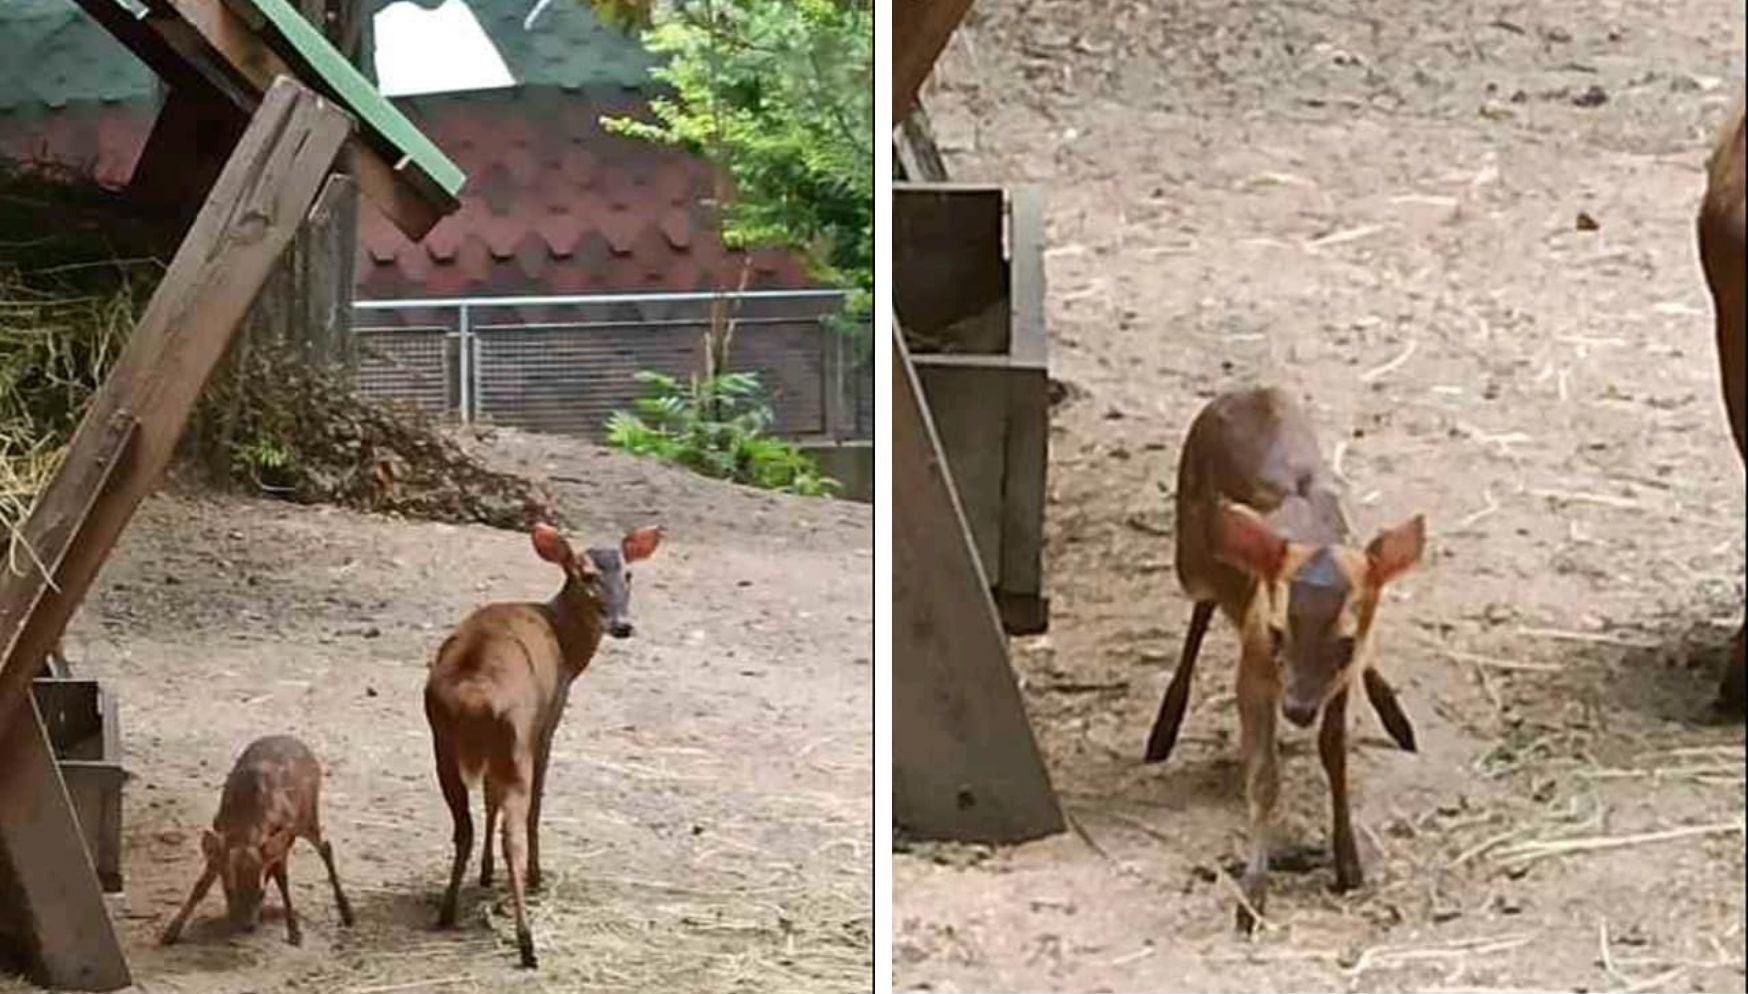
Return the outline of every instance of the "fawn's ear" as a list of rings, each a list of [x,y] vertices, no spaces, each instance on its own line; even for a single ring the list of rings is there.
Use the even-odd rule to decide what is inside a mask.
[[[222,841],[217,832],[209,828],[203,831],[201,838],[201,846],[203,854],[208,861],[216,860],[222,853]]]
[[[1367,547],[1368,578],[1371,583],[1380,587],[1403,574],[1421,560],[1425,545],[1425,523],[1423,515],[1417,515],[1408,521],[1379,533]]]
[[[647,558],[655,552],[662,537],[661,526],[646,526],[629,531],[622,540],[621,551],[626,562],[634,562]]]
[[[531,529],[531,537],[536,552],[543,560],[562,566],[568,566],[574,559],[574,554],[568,541],[552,526],[544,523],[538,523]]]
[[[1260,578],[1271,581],[1277,578],[1286,556],[1287,544],[1256,511],[1244,505],[1223,500],[1216,511],[1213,526],[1213,550],[1217,559]]]

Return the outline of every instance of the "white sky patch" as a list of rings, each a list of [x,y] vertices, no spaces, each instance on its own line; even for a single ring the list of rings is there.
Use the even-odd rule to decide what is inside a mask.
[[[404,0],[385,7],[374,17],[375,45],[375,66],[380,88],[386,97],[503,88],[516,84],[504,60],[464,0],[448,0],[430,11]]]

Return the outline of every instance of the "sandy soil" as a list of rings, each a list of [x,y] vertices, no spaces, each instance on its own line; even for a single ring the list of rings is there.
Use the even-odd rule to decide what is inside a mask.
[[[1693,229],[1707,141],[1742,86],[1743,3],[1571,3],[1365,5],[1338,0],[1232,5],[1199,0],[1085,6],[1064,0],[981,1],[943,59],[928,104],[955,180],[1038,182],[1047,192],[1050,359],[1069,396],[1053,413],[1047,564],[1055,611],[1049,635],[1014,643],[1028,706],[1067,812],[1084,831],[1005,850],[923,845],[895,860],[895,982],[901,989],[942,991],[1743,990],[1743,730],[1705,720],[1720,664],[1742,612],[1744,477],[1726,428]],[[1348,481],[1347,511],[1362,538],[1417,511],[1429,515],[1434,547],[1422,570],[1400,582],[1381,620],[1382,660],[1420,731],[1420,755],[1389,750],[1370,709],[1356,709],[1355,805],[1368,886],[1336,897],[1328,867],[1274,877],[1268,930],[1252,942],[1235,939],[1224,871],[1245,847],[1231,679],[1235,641],[1223,626],[1209,637],[1184,737],[1164,768],[1138,762],[1190,614],[1171,568],[1171,496],[1180,439],[1196,409],[1218,390],[1262,381],[1307,395],[1324,443]],[[1321,847],[1329,828],[1323,775],[1303,733],[1287,737],[1283,804],[1290,833]],[[1512,865],[1499,857],[1513,844],[1554,837],[1626,836],[1688,826],[1718,830]]]
[[[871,519],[864,505],[756,493],[562,440],[505,432],[481,446],[495,461],[552,480],[560,506],[589,541],[613,540],[637,523],[662,522],[668,539],[637,573],[635,638],[606,644],[578,684],[555,743],[543,823],[549,888],[535,899],[532,920],[543,966],[535,974],[517,970],[503,874],[491,895],[478,889],[476,856],[457,932],[434,931],[435,902],[447,874],[450,822],[437,789],[420,701],[425,668],[449,626],[486,600],[547,598],[557,579],[518,533],[411,522],[253,500],[160,496],[143,507],[67,639],[73,665],[118,690],[130,783],[126,791],[126,895],[114,904],[141,991],[679,991],[865,991],[871,972],[869,889],[871,830]],[[306,923],[303,948],[287,946],[274,894],[261,930],[241,939],[221,934],[222,898],[214,891],[179,946],[162,951],[152,941],[199,873],[198,833],[215,812],[220,784],[234,757],[253,737],[282,730],[304,737],[328,767],[324,818],[360,923],[341,930],[317,857],[301,845],[293,857],[294,896]]]

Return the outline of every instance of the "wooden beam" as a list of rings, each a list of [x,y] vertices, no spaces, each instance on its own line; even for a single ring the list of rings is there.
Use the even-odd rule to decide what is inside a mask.
[[[275,83],[257,111],[159,285],[115,366],[90,402],[57,473],[44,490],[20,532],[33,555],[45,568],[0,575],[0,735],[15,720],[42,658],[55,644],[139,502],[150,492],[168,462],[196,399],[271,267],[298,230],[351,129],[350,118],[288,77]],[[131,441],[118,450],[115,436],[132,431]]]
[[[34,700],[29,700],[0,734],[0,862],[6,863],[4,878],[17,892],[2,894],[11,927],[18,930],[32,980],[44,987],[109,992],[132,984],[126,960],[102,900],[102,891]]]
[[[971,5],[971,0],[895,0],[892,17],[892,120],[896,126],[904,121],[951,35],[960,23]]]
[[[220,0],[149,0],[150,13],[141,21],[181,63],[198,71],[207,84],[230,100],[244,115],[251,114],[270,85],[280,76],[304,79],[309,69],[292,66]],[[421,175],[420,170],[400,168],[399,160],[386,158],[385,146],[359,134],[347,143],[347,169],[357,181],[360,189],[409,239],[420,240],[442,217],[458,208],[459,202],[440,185]],[[154,46],[116,34],[142,57]],[[86,3],[115,3],[111,0],[80,0]]]
[[[897,324],[892,328],[892,445],[893,493],[904,494],[893,513],[893,813],[896,827],[915,836],[963,841],[1018,842],[1061,831],[1065,825],[1014,678],[987,579],[967,529],[954,484]]]
[[[893,143],[903,175],[898,179],[911,182],[947,182],[949,176],[932,131],[924,105],[918,99],[906,117],[900,123]]]

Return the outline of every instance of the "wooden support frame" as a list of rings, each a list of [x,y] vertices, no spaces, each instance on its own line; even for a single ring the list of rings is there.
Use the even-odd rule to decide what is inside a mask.
[[[1064,820],[1026,715],[985,573],[968,531],[950,471],[900,329],[892,330],[892,493],[903,496],[892,513],[893,585],[893,809],[896,828],[918,837],[987,842],[1019,842],[1063,831]]]
[[[280,78],[269,87],[111,372],[90,402],[54,478],[42,492],[20,532],[37,568],[0,575],[0,845],[12,867],[38,981],[52,987],[109,990],[129,984],[125,962],[103,909],[100,889],[31,697],[30,684],[137,507],[157,483],[204,384],[271,269],[306,217],[353,128],[350,117],[291,78]]]
[[[350,86],[344,94],[322,74],[340,72],[333,66],[316,67],[303,55],[311,44],[296,45],[279,30],[272,31],[271,43],[223,0],[148,0],[148,14],[137,19],[114,0],[76,0],[78,4],[176,89],[205,89],[202,100],[223,99],[244,118],[252,114],[270,85],[280,75],[308,81],[342,106],[358,104],[366,126],[347,144],[347,166],[362,191],[411,239],[421,239],[441,218],[459,208],[455,195],[464,180],[459,170],[382,99]]]

